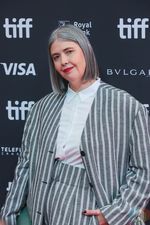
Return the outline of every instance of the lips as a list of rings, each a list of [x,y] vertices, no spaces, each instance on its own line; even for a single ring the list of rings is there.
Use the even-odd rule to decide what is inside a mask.
[[[73,66],[71,67],[66,68],[62,71],[65,73],[69,73],[73,68]]]

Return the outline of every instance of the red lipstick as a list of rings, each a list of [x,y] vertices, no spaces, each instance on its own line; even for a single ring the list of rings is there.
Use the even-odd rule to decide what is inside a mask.
[[[67,68],[66,68],[62,71],[65,73],[69,73],[73,68],[74,67],[69,67]]]

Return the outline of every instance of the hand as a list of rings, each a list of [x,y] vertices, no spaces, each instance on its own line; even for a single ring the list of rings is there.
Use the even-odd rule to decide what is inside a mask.
[[[6,225],[4,221],[0,220],[0,225]]]
[[[87,210],[89,209],[85,210],[82,212],[84,215],[91,216],[96,216],[99,222],[99,225],[109,225],[107,222],[107,221],[104,216],[99,209],[93,210]]]

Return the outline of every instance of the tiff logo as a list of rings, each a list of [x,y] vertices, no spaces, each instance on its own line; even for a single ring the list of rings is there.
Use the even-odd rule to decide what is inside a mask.
[[[11,120],[25,120],[26,113],[29,111],[35,102],[33,101],[21,101],[23,102],[16,101],[14,102],[14,106],[12,102],[13,101],[8,100],[8,105],[7,103],[6,109],[8,112],[8,119]]]
[[[145,39],[146,37],[146,29],[150,28],[149,27],[149,23],[148,25],[149,19],[150,18],[142,18],[144,19],[139,18],[131,19],[132,18],[127,18],[127,22],[124,22],[124,19],[122,18],[119,19],[119,24],[117,26],[119,29],[119,34],[121,39],[139,39],[137,38]]]
[[[5,30],[5,34],[6,38],[30,38],[30,29],[33,27],[32,23],[33,19],[31,18],[21,18],[17,20],[18,19],[14,18],[10,21],[10,19],[9,18],[5,18],[5,24],[4,22],[3,26]]]

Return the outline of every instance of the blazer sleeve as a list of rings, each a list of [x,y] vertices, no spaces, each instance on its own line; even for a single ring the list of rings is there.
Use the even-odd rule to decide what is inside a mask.
[[[148,200],[150,197],[150,132],[149,128],[150,120],[148,113],[144,106],[140,104],[138,111],[134,119],[132,130],[130,136],[129,144],[130,150],[130,157],[129,166],[128,170],[126,174],[126,184],[121,186],[119,195],[114,199],[111,205],[107,205],[100,209],[103,214],[107,220],[109,225],[120,225],[139,224],[140,217],[139,216],[142,210],[146,205]],[[141,224],[146,224],[141,221],[140,225]]]
[[[23,208],[25,204],[28,191],[28,181],[29,161],[29,152],[28,145],[29,147],[30,138],[31,126],[30,128],[31,113],[29,113],[29,114],[26,121],[24,131],[22,142],[21,151],[15,171],[14,179],[13,180],[10,191],[8,192],[5,203],[1,210],[1,218],[5,221],[7,225],[16,225],[16,218],[21,208]]]

